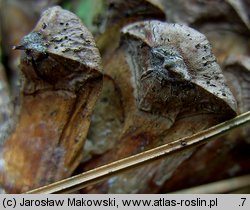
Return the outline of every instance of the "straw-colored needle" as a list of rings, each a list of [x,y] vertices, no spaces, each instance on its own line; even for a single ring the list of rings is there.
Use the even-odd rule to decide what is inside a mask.
[[[27,192],[25,193],[41,193],[45,194],[54,193],[70,193],[101,181],[110,177],[121,173],[129,169],[137,167],[150,162],[178,152],[182,150],[197,146],[203,144],[231,131],[233,129],[241,126],[245,124],[250,122],[250,111],[240,115],[235,118],[222,123],[188,137],[183,138],[178,140],[158,147],[127,158],[122,159],[100,167],[94,169],[83,173],[43,187]]]

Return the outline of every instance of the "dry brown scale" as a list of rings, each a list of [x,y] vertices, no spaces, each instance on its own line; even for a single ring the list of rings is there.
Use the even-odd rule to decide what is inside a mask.
[[[77,17],[71,12],[64,10],[59,7],[52,7],[44,12],[36,26],[32,32],[23,38],[20,45],[14,47],[25,51],[22,57],[20,66],[23,76],[21,95],[20,115],[14,131],[4,144],[1,150],[1,157],[0,180],[1,185],[7,192],[12,193],[22,192],[42,186],[70,176],[81,161],[83,155],[82,150],[86,137],[90,123],[90,117],[102,86],[102,69],[100,65],[101,60],[92,36]]]
[[[87,170],[138,153],[192,134],[235,116],[236,105],[234,98],[226,85],[222,72],[213,55],[209,44],[205,36],[189,27],[177,24],[170,24],[158,21],[143,21],[127,26],[122,30],[121,43],[104,67],[105,73],[114,78],[114,82],[120,86],[125,118],[123,128],[120,134],[120,138],[116,140],[116,145],[98,158],[94,159],[83,167]],[[83,192],[94,193],[130,193],[157,192],[163,183],[170,178],[178,166],[194,152],[195,148],[134,170],[112,178],[101,184],[89,187]]]

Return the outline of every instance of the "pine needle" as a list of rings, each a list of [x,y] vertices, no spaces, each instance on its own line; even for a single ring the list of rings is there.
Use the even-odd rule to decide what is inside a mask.
[[[205,143],[213,141],[217,137],[230,132],[232,130],[250,122],[250,111],[240,115],[235,118],[222,123],[188,137],[183,138],[178,140],[155,148],[127,158],[122,159],[100,167],[93,169],[83,173],[51,184],[31,191],[25,193],[39,193],[43,194],[56,193],[70,193],[88,186],[92,185],[110,177],[115,175],[120,174],[126,170],[134,168],[142,165],[147,164],[155,160],[163,158],[172,154],[177,153],[182,150],[192,148]]]

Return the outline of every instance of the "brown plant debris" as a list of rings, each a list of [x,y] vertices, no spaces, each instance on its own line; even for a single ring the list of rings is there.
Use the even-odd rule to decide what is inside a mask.
[[[82,149],[88,130],[92,111],[102,86],[102,76],[100,64],[100,57],[92,36],[78,18],[72,13],[57,7],[52,7],[45,11],[34,29],[31,33],[24,37],[20,44],[13,48],[25,51],[21,60],[21,70],[23,74],[23,82],[21,96],[20,116],[15,130],[2,146],[1,157],[0,180],[1,186],[5,188],[7,192],[23,192],[61,179],[70,176],[81,160],[82,158]]]
[[[83,167],[87,170],[138,153],[192,134],[235,116],[236,105],[233,97],[225,82],[224,78],[214,56],[211,52],[211,48],[205,36],[190,28],[182,25],[165,23],[158,21],[143,21],[123,27],[120,47],[116,51],[104,67],[107,74],[113,78],[115,83],[119,85],[124,108],[125,121],[120,137],[113,148],[98,158],[94,159]],[[102,184],[87,188],[85,192],[104,193],[131,193],[156,192],[164,181],[170,178],[177,167],[181,162],[189,157],[195,149],[193,148],[157,162],[110,179]],[[185,141],[181,145],[185,148]]]
[[[107,0],[106,3],[107,4],[106,8],[103,12],[103,17],[99,27],[99,33],[96,37],[97,45],[100,50],[102,57],[104,60],[108,59],[115,49],[118,47],[120,39],[120,31],[122,27],[130,23],[133,23],[140,20],[156,19],[157,20],[165,20],[166,18],[163,9],[157,4],[149,0],[136,0],[138,1],[130,0],[125,1],[123,0]]]

